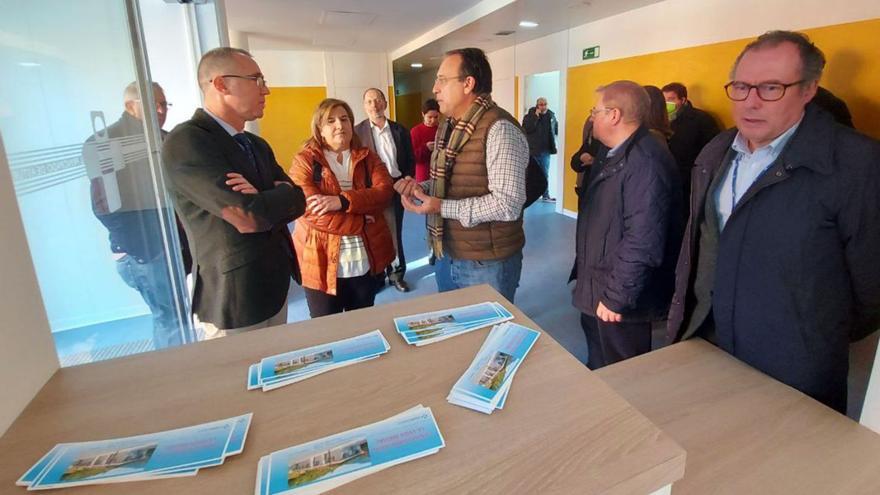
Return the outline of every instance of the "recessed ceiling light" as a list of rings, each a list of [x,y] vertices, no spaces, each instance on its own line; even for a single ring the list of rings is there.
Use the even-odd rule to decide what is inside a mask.
[[[412,63],[410,66],[413,68],[422,68],[423,66],[423,64],[421,63]]]
[[[533,28],[538,26],[539,24],[535,22],[531,21],[521,21],[519,24],[520,27],[529,28]]]
[[[41,65],[41,64],[34,62],[19,62],[18,66],[19,65],[23,67],[37,67]]]

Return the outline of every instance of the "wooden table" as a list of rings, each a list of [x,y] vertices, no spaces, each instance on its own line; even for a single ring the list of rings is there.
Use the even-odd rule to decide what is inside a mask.
[[[253,411],[254,418],[243,454],[229,458],[223,466],[205,469],[195,477],[65,489],[69,493],[182,494],[253,494],[258,458],[276,450],[384,419],[419,403],[432,408],[447,444],[438,454],[386,470],[340,487],[335,493],[380,494],[396,493],[417,494],[507,493],[514,494],[647,494],[663,489],[683,476],[686,452],[543,332],[515,378],[505,410],[487,415],[449,404],[445,398],[453,384],[467,367],[489,331],[485,329],[420,348],[407,346],[393,330],[392,317],[485,301],[500,301],[514,313],[517,322],[538,329],[537,325],[486,285],[448,293],[439,294],[158,352],[59,370],[49,381],[0,440],[0,493],[24,493],[26,489],[12,486],[15,480],[56,443],[128,436],[201,423]],[[356,335],[379,327],[392,346],[388,354],[378,359],[333,371],[268,393],[245,390],[247,366],[268,355]]]
[[[880,436],[846,417],[746,365],[703,340],[697,338],[598,370],[598,375],[686,449],[688,456],[685,477],[673,486],[673,494],[876,494],[880,493]]]

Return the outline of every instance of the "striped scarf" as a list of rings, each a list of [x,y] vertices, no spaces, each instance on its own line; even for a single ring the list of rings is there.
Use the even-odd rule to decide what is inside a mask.
[[[434,197],[441,199],[446,198],[447,178],[452,169],[458,154],[474,132],[477,123],[486,111],[496,106],[488,93],[479,96],[471,105],[463,117],[457,121],[449,117],[439,126],[434,150],[432,154],[430,174],[431,184],[429,194]],[[440,213],[428,215],[427,222],[427,228],[429,236],[429,245],[436,257],[443,258],[444,221]]]

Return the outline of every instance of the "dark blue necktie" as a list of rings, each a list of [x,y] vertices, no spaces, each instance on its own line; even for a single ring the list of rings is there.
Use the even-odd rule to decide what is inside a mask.
[[[259,190],[263,184],[263,178],[255,154],[252,143],[248,137],[243,133],[233,135],[233,137],[239,145],[245,152],[249,160],[250,166],[255,178],[260,184],[252,184]]]

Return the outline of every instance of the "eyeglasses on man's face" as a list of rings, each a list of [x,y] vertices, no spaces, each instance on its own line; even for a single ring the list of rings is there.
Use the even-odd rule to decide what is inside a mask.
[[[221,75],[217,77],[228,78],[226,77],[233,78],[243,79],[250,80],[256,82],[257,86],[263,88],[268,88],[267,83],[265,77],[262,75],[254,75],[250,76],[238,75],[226,74],[228,75]]]
[[[603,108],[598,108],[594,107],[590,109],[590,115],[591,117],[595,117],[598,113],[603,112],[607,113],[607,112],[615,109],[611,107]]]
[[[463,80],[470,76],[437,76],[435,79],[435,85],[444,86],[449,82],[453,80]]]
[[[806,82],[803,80],[799,80],[788,84],[776,82],[765,82],[754,85],[739,81],[732,81],[724,86],[728,98],[734,101],[745,101],[754,88],[759,99],[768,102],[777,101],[783,98],[788,88]]]

